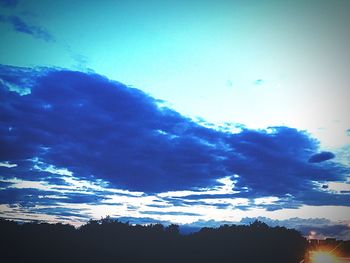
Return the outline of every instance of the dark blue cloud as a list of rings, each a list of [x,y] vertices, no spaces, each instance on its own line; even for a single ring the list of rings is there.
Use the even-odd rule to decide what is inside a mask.
[[[308,195],[313,196],[315,191],[313,181],[332,181],[343,180],[349,170],[332,162],[316,164],[309,162],[309,158],[318,150],[318,142],[310,137],[307,133],[288,127],[273,127],[268,130],[253,130],[242,127],[242,132],[234,134],[205,127],[183,116],[171,109],[159,106],[159,101],[139,90],[130,88],[96,74],[50,69],[30,69],[1,66],[0,71],[0,98],[2,102],[0,106],[0,159],[19,165],[4,172],[4,177],[35,176],[32,167],[35,163],[33,157],[43,163],[65,168],[73,172],[76,177],[88,180],[102,179],[110,183],[111,187],[143,191],[147,193],[210,187],[218,184],[216,179],[239,174],[234,190],[242,190],[231,197],[247,197],[276,196],[284,198],[288,195],[293,197],[295,202],[310,201]],[[31,92],[25,95],[9,90],[11,85],[31,87]],[[49,176],[46,172],[34,171],[44,178]],[[340,198],[338,204],[343,204],[348,196]]]
[[[328,160],[332,159],[336,156],[331,152],[320,152],[322,153],[315,154],[310,157],[309,160],[310,163],[318,163]]]
[[[257,220],[265,223],[272,227],[279,226],[283,226],[289,228],[295,229],[301,232],[304,236],[308,236],[311,231],[316,232],[316,235],[321,238],[324,237],[334,237],[343,240],[349,240],[350,236],[350,229],[346,223],[333,222],[324,218],[311,218],[307,219],[297,218],[292,218],[284,220],[275,220],[268,218],[264,217],[260,217],[252,218],[246,217],[239,222],[242,224],[250,224]]]
[[[13,183],[8,182],[0,181],[0,188],[6,188],[12,185]]]
[[[320,235],[327,237],[331,237],[336,238],[343,240],[349,240],[350,236],[350,232],[349,227],[345,224],[331,224],[327,225],[320,226],[306,225],[297,227],[297,231],[298,229],[302,234],[306,236],[307,235],[312,231],[316,232],[319,236]]]
[[[94,191],[91,189],[83,189],[85,188],[67,190],[67,188],[51,187],[46,190],[35,188],[24,187],[27,181],[23,182],[21,187],[18,187],[13,183],[0,180],[0,185],[3,189],[0,190],[0,204],[18,204],[24,207],[30,208],[36,205],[45,206],[50,206],[64,203],[68,205],[71,204],[77,204],[81,203],[86,204],[91,204],[95,205],[100,204],[108,199],[105,195],[111,194],[108,190],[104,191]],[[32,178],[33,179],[38,179],[42,182],[56,185],[57,181],[62,184],[57,185],[67,186],[66,182],[63,183],[56,178],[50,177]],[[114,206],[119,204],[113,203]]]
[[[39,203],[43,205],[51,205],[55,203],[56,203],[56,201],[52,202],[52,200],[46,199],[40,199],[39,196],[44,195],[52,195],[56,194],[55,192],[51,191],[46,191],[30,188],[21,189],[15,188],[9,188],[1,190],[0,191],[0,204],[18,204],[24,207],[32,207]]]
[[[182,225],[181,227],[184,228],[189,228],[195,231],[191,231],[194,232],[198,231],[202,228],[207,227],[217,228],[223,225],[231,225],[232,223],[236,223],[238,222],[226,221],[207,220],[201,220],[201,219],[192,223]]]
[[[38,26],[32,25],[31,25],[26,22],[21,18],[17,16],[10,16],[6,17],[2,16],[0,18],[0,22],[7,23],[11,25],[15,31],[33,36],[35,38],[41,39],[45,41],[50,42],[54,41],[54,37],[46,30]]]
[[[304,204],[309,205],[339,205],[337,204],[349,205],[350,198],[350,194],[348,193],[339,193],[327,192],[323,191],[309,190],[306,194],[300,193],[296,195],[297,200],[298,199],[302,199]]]
[[[19,2],[18,0],[0,0],[0,6],[7,8],[13,8],[17,6]]]
[[[182,212],[166,211],[141,211],[140,214],[151,215],[176,215],[193,216],[199,216],[202,214],[187,212]]]
[[[96,204],[100,204],[101,201],[106,200],[108,199],[95,193],[90,193],[92,192],[88,193],[71,193],[63,195],[62,194],[62,199],[57,199],[56,197],[54,201],[69,203],[83,203]]]
[[[159,220],[153,219],[155,218],[145,217],[116,217],[118,218],[113,218],[114,220],[118,220],[118,221],[126,223],[127,222],[130,224],[158,224],[160,223],[164,225],[169,225],[172,223],[169,221]]]
[[[56,207],[52,208],[48,207],[49,208],[35,208],[30,211],[30,212],[38,214],[46,214],[55,215],[61,217],[69,217],[67,218],[74,217],[78,217],[87,220],[90,218],[85,214],[84,213],[84,209],[77,209],[66,207]]]

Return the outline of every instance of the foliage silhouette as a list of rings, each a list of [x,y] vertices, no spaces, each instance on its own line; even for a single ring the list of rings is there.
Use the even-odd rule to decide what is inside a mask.
[[[77,229],[70,225],[41,223],[25,223],[21,224],[11,221],[0,219],[1,247],[1,256],[2,262],[82,262],[86,263],[93,262],[138,263],[184,263],[245,262],[249,263],[264,262],[293,263],[298,262],[303,258],[307,244],[305,239],[301,236],[299,232],[281,227],[270,227],[263,223],[257,221],[249,225],[224,225],[218,228],[202,228],[199,232],[181,236],[178,225],[170,225],[166,227],[160,224],[142,225],[132,225],[113,220],[108,217],[100,220],[91,220]]]

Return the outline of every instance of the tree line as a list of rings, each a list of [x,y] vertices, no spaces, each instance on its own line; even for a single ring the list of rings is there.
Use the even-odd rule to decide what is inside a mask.
[[[68,262],[81,263],[98,262],[121,263],[237,263],[273,262],[278,263],[296,263],[303,259],[307,246],[306,240],[298,231],[279,227],[270,227],[264,223],[257,221],[249,225],[224,225],[218,228],[203,228],[197,232],[186,235],[180,234],[178,225],[163,226],[162,224],[136,225],[121,222],[108,217],[100,220],[91,220],[78,228],[68,224],[30,223],[19,223],[0,218],[1,262],[55,262],[64,263]]]

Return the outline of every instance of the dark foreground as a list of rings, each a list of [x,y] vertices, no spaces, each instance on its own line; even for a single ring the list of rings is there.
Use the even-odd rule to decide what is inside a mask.
[[[1,262],[31,262],[35,263],[44,262],[81,262],[150,263],[224,263],[228,262],[247,263],[267,262],[282,263],[297,263],[303,259],[307,246],[307,242],[297,231],[279,227],[270,227],[263,223],[256,222],[248,226],[225,225],[215,229],[211,228],[203,228],[199,232],[188,235],[180,235],[178,225],[172,225],[165,227],[159,224],[144,226],[138,225],[134,226],[116,221],[106,219],[91,221],[77,229],[70,225],[39,223],[32,223],[18,224],[14,222],[0,219]]]

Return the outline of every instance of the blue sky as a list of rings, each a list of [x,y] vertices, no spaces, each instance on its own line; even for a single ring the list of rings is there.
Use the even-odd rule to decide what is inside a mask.
[[[350,5],[347,1],[292,1],[176,1],[106,1],[102,3],[81,1],[2,1],[0,5],[0,30],[2,38],[0,46],[1,130],[0,171],[0,210],[3,217],[68,222],[80,224],[90,218],[105,216],[133,218],[138,222],[153,221],[200,225],[204,222],[243,222],[249,218],[262,217],[267,221],[296,226],[295,217],[309,230],[327,228],[338,229],[334,235],[349,238],[350,210],[349,182],[350,128],[348,96],[350,69],[350,34],[348,30]]]

